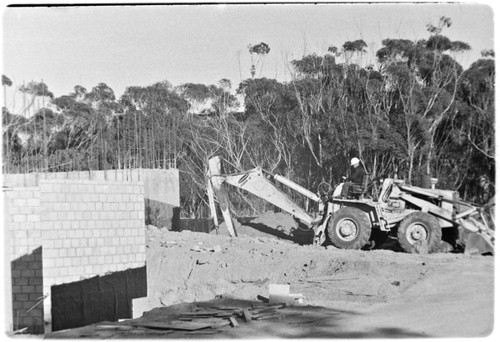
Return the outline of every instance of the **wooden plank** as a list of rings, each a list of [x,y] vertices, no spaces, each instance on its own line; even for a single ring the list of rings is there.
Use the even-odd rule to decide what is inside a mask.
[[[229,320],[232,327],[238,327],[239,325],[236,319],[237,318],[231,317],[229,317]]]
[[[252,320],[252,316],[249,311],[248,309],[244,308],[243,311],[243,315],[246,322],[250,322]]]
[[[232,323],[228,320],[222,320],[219,322],[213,323],[211,326],[211,328],[215,329],[220,328],[227,326],[228,326]]]
[[[115,330],[126,331],[136,329],[132,326],[126,325],[100,325],[96,326],[95,330],[99,331],[100,330]]]
[[[187,322],[185,321],[172,321],[168,322],[154,322],[136,323],[136,325],[148,328],[156,329],[177,330],[185,330],[190,331],[203,329],[211,327],[212,323]]]

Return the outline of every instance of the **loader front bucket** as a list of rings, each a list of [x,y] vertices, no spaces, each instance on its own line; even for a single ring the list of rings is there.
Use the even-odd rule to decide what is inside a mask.
[[[462,229],[465,242],[465,248],[464,253],[474,255],[482,255],[489,254],[494,255],[494,230],[491,229],[477,220],[471,217],[467,218],[469,219],[463,220],[459,220],[461,228]]]
[[[494,255],[494,247],[493,242],[491,237],[486,234],[481,232],[475,233],[469,233],[466,242],[464,253],[472,255],[482,255],[489,254]]]

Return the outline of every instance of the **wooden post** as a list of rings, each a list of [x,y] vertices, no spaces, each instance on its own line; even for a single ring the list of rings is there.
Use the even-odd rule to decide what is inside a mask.
[[[226,192],[223,188],[223,181],[221,176],[221,162],[218,156],[209,160],[209,175],[210,177],[209,182],[211,181],[213,188],[218,199],[221,210],[223,215],[224,221],[231,237],[235,237],[236,236],[229,207],[229,201],[228,196]]]

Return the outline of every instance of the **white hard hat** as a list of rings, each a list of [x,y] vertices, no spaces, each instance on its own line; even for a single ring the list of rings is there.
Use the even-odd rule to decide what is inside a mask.
[[[351,159],[351,166],[352,166],[359,163],[361,161],[357,158],[355,157]]]

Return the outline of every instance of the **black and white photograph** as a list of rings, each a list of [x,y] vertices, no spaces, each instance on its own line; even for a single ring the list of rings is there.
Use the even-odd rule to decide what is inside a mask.
[[[495,291],[495,207],[496,161],[495,68],[496,8],[491,1],[347,2],[331,1],[233,2],[9,2],[2,7],[2,137],[1,210],[3,233],[2,321],[4,337],[18,339],[389,339],[477,338],[494,340],[499,324]]]

